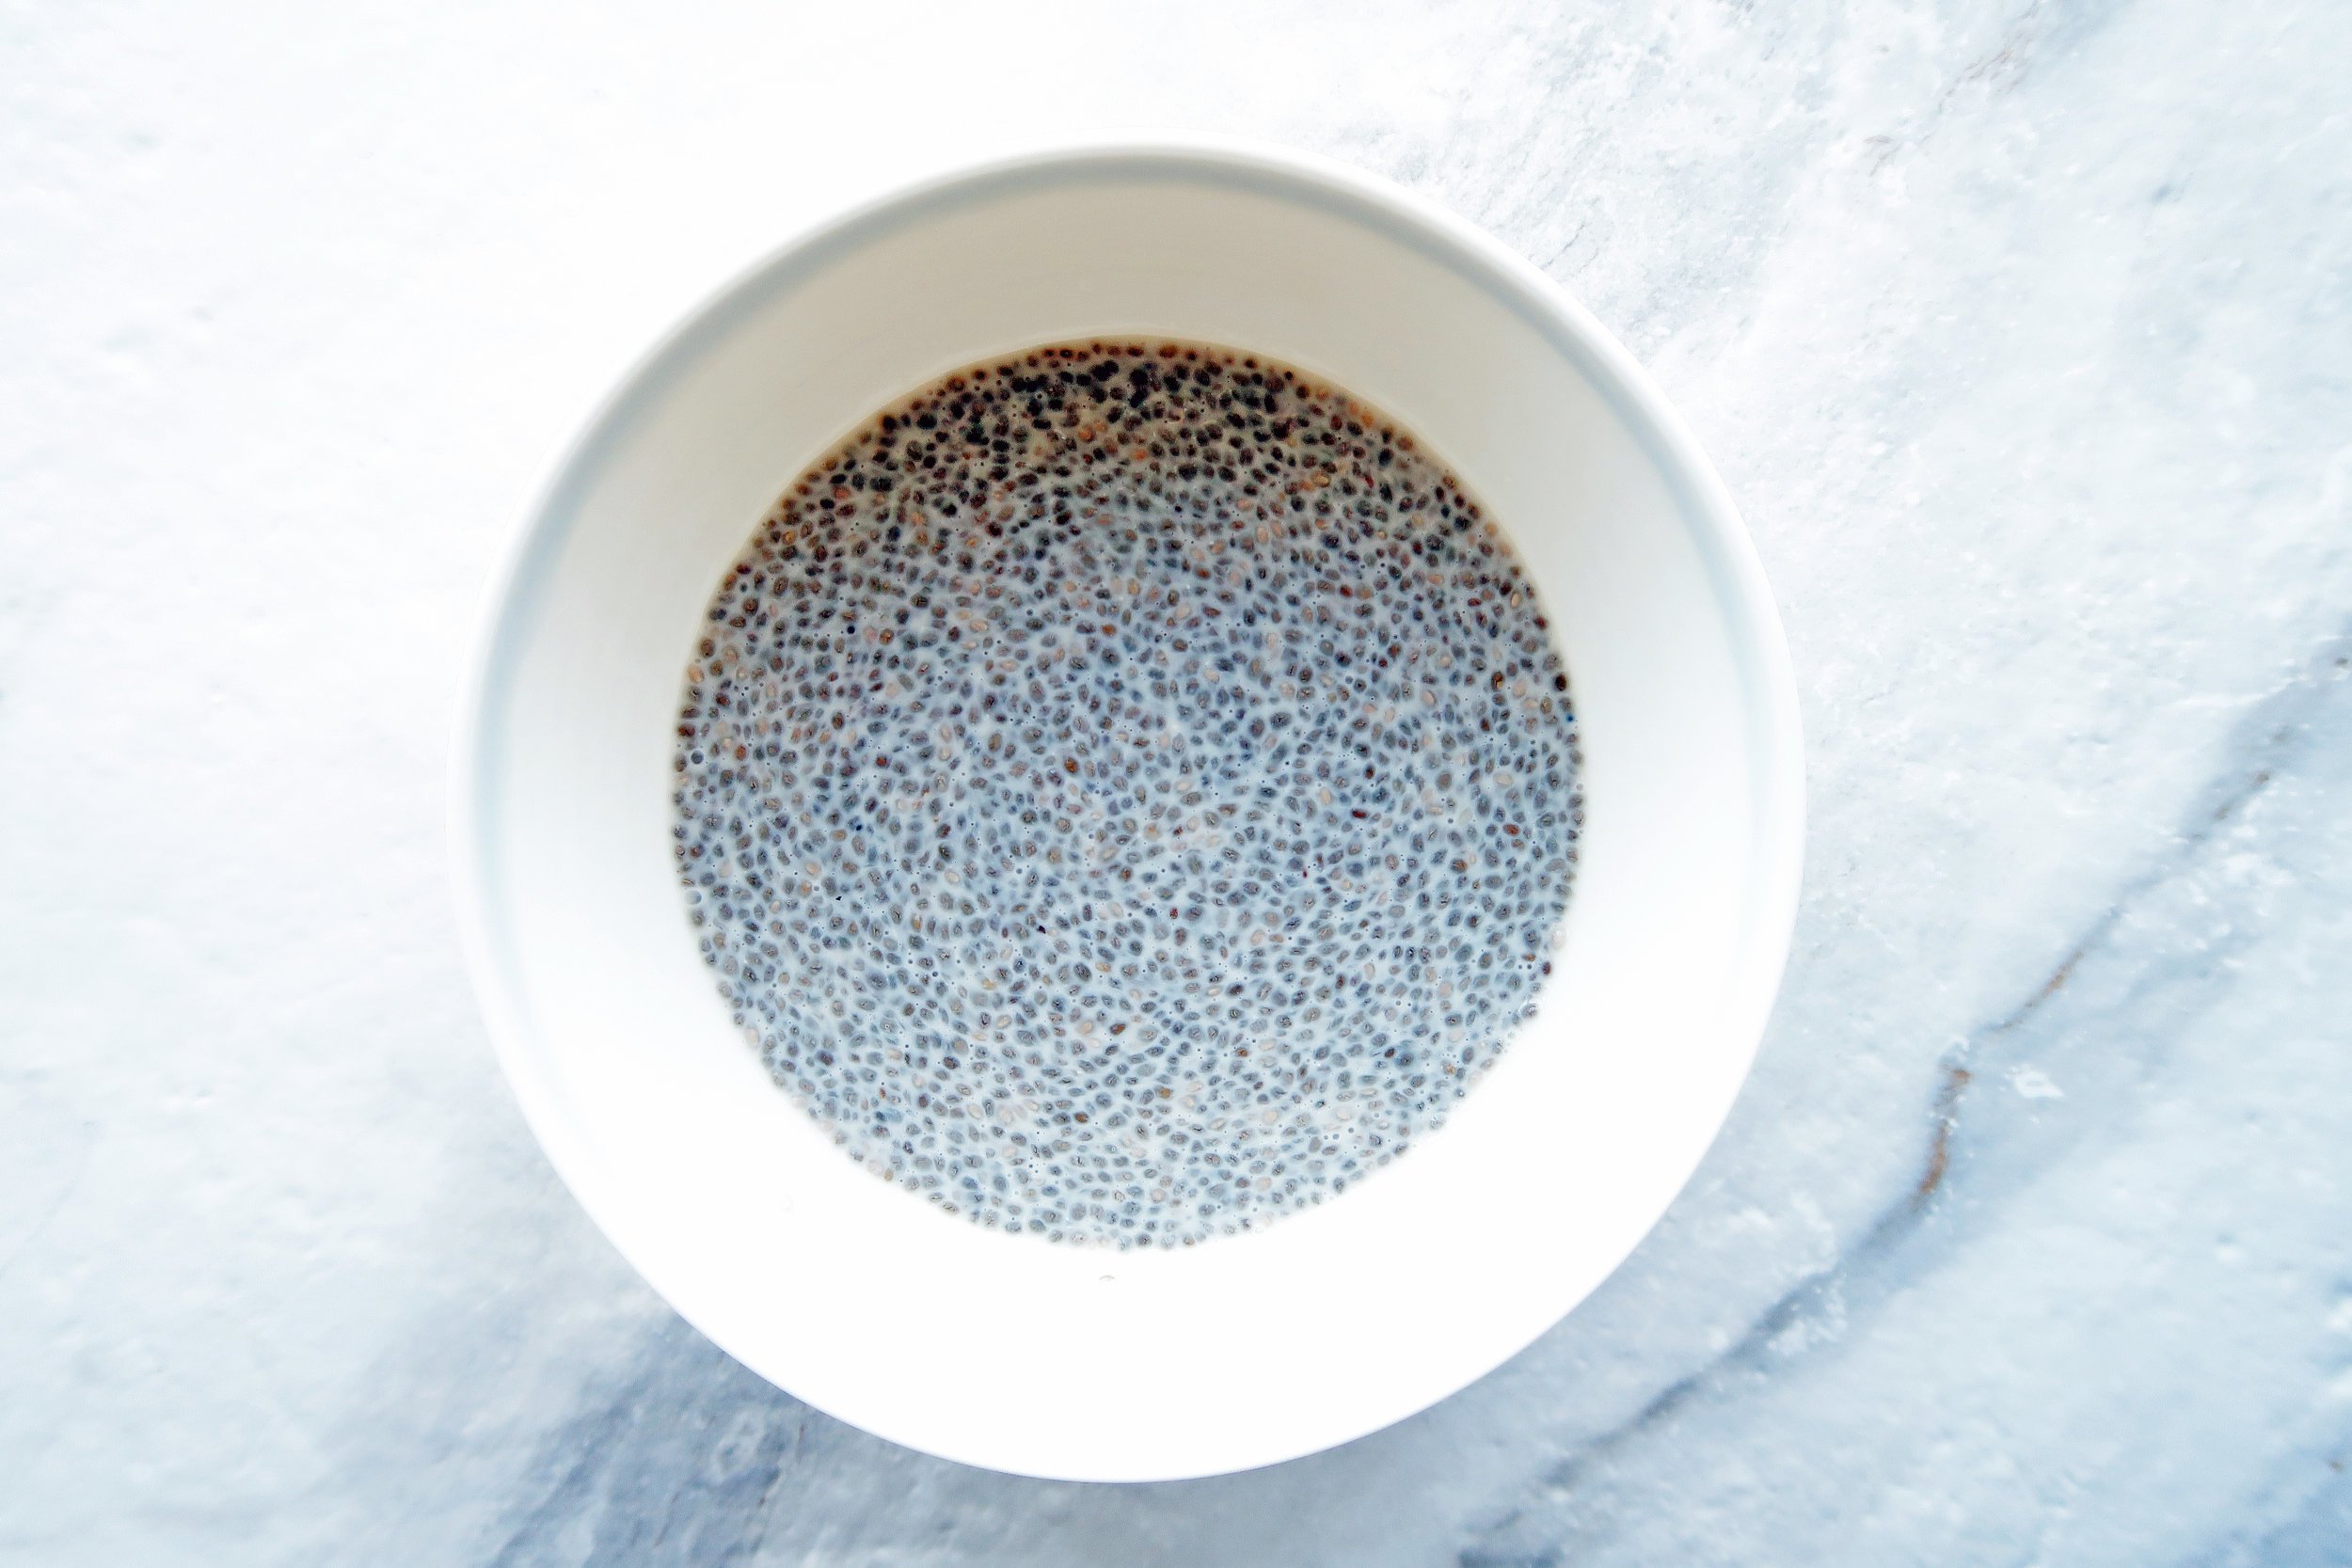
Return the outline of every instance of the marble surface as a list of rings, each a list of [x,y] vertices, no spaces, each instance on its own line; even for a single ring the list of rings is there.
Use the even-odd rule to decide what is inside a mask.
[[[10,1563],[1636,1564],[2312,1564],[2352,1561],[2352,8],[2321,0],[1731,4],[831,8],[415,4],[230,8],[103,3],[11,7],[0,22],[0,1561]],[[1512,1364],[1434,1411],[1343,1449],[1252,1475],[1141,1489],[1040,1483],[951,1466],[850,1431],[757,1382],[682,1326],[606,1246],[550,1176],[500,1083],[458,964],[442,871],[442,775],[461,650],[499,549],[569,429],[658,329],[754,253],[884,181],[1022,142],[1145,122],[1270,135],[1388,172],[1488,226],[1577,292],[1657,372],[1740,496],[1788,619],[1809,730],[1810,879],[1783,1003],[1727,1132],[1662,1226],[1600,1293]]]

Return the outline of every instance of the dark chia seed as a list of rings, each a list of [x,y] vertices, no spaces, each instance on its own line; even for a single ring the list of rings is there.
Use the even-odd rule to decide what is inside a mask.
[[[802,476],[765,521],[713,598],[678,720],[676,857],[704,955],[771,1071],[854,1159],[979,1224],[1072,1241],[1174,1245],[1254,1227],[1343,1189],[1435,1128],[1531,1011],[1569,892],[1581,824],[1578,739],[1565,673],[1532,587],[1504,541],[1449,471],[1361,403],[1266,359],[1195,345],[1119,341],[1042,348],[947,376],[880,415]]]

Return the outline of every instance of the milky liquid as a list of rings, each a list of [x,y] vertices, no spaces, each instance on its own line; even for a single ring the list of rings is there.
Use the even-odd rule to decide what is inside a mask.
[[[804,472],[761,526],[712,600],[678,721],[676,853],[693,927],[735,1015],[776,1078],[855,1160],[981,1225],[1060,1240],[1174,1245],[1250,1227],[1343,1190],[1433,1130],[1531,1010],[1568,895],[1582,816],[1568,682],[1532,587],[1505,542],[1444,467],[1361,403],[1270,360],[1194,345],[1122,341],[1046,348],[964,370],[892,406]]]

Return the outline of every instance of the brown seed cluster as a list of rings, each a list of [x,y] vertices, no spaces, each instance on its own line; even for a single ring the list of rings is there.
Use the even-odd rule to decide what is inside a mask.
[[[712,599],[678,720],[676,856],[704,954],[771,1072],[855,1159],[979,1224],[1075,1241],[1175,1245],[1252,1227],[1343,1189],[1435,1127],[1531,1009],[1569,891],[1582,817],[1568,683],[1533,590],[1506,543],[1447,470],[1371,409],[1288,367],[1200,345],[1120,341],[1047,347],[950,375],[880,415],[797,480]]]

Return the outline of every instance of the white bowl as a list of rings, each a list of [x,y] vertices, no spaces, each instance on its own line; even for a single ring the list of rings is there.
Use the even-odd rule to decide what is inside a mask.
[[[1359,1436],[1437,1402],[1511,1357],[1596,1287],[1656,1221],[1713,1137],[1748,1067],[1782,968],[1799,881],[1802,774],[1793,686],[1773,607],[1733,506],[1692,439],[1624,351],[1554,284],[1485,235],[1401,190],[1336,166],[1256,150],[1155,146],[1097,149],[996,165],[893,196],[789,245],[700,309],[629,376],[563,462],[507,572],[468,701],[456,793],[458,888],[472,964],[506,1073],[549,1159],[611,1240],[685,1318],[743,1363],[825,1412],[896,1441],[966,1463],[1058,1479],[1159,1480],[1259,1466]],[[1204,340],[1267,355],[1325,376],[1394,417],[1454,466],[1520,549],[1561,638],[1583,735],[1588,820],[1559,964],[1534,1018],[1438,1132],[1344,1195],[1256,1232],[1181,1249],[1120,1252],[986,1231],[856,1167],[768,1075],[725,1009],[691,938],[672,858],[672,744],[683,667],[718,578],[797,470],[886,402],[971,360],[1048,341],[1121,333]]]

